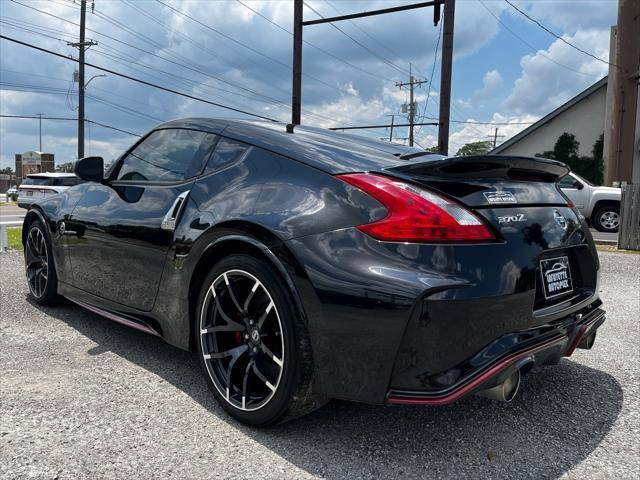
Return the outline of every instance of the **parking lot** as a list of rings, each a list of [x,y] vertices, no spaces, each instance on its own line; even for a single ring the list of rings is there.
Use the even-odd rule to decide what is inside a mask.
[[[602,252],[602,297],[609,315],[592,351],[578,350],[571,359],[564,359],[559,366],[539,368],[524,378],[520,394],[511,405],[475,397],[444,407],[382,407],[334,401],[310,416],[268,430],[255,430],[236,423],[219,408],[208,391],[194,355],[166,345],[160,339],[120,326],[73,305],[42,309],[28,300],[20,252],[0,254],[1,327],[0,346],[1,389],[0,474],[3,478],[417,478],[640,478],[640,294],[640,255]]]

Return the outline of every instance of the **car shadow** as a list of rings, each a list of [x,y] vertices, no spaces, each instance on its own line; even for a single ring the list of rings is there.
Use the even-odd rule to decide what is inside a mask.
[[[557,366],[536,369],[524,378],[518,398],[508,404],[471,396],[449,406],[425,407],[374,406],[334,400],[318,411],[289,423],[266,429],[253,429],[238,423],[223,411],[209,392],[195,355],[170,346],[158,338],[116,324],[78,307],[70,305],[47,309],[30,302],[37,308],[62,321],[97,344],[87,352],[93,356],[109,351],[159,376],[190,396],[208,410],[291,463],[313,475],[331,478],[446,477],[503,478],[527,476],[533,478],[558,477],[585,459],[599,444],[612,427],[622,409],[623,393],[620,384],[609,374],[566,359]]]

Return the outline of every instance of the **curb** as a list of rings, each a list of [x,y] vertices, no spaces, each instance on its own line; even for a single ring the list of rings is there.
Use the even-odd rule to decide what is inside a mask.
[[[595,240],[594,238],[594,243],[597,245],[606,245],[617,246],[617,240]]]

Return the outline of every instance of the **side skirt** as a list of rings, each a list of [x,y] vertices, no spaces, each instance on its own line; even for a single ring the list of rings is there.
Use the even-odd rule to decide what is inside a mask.
[[[78,289],[63,282],[59,282],[58,287],[58,293],[74,303],[86,309],[103,317],[131,328],[156,336],[163,337],[162,332],[152,326],[142,319],[137,317],[133,312],[130,314],[115,310],[104,306],[105,300]],[[100,307],[96,303],[102,304]],[[96,299],[93,301],[92,297]],[[114,302],[107,302],[111,304]]]

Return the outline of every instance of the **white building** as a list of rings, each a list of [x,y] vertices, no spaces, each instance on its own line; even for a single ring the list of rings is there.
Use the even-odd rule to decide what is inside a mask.
[[[607,100],[607,77],[605,77],[513,137],[507,140],[490,152],[494,154],[532,156],[538,153],[552,150],[559,136],[566,132],[574,135],[579,144],[579,156],[591,156],[594,143],[605,131],[605,116]]]

